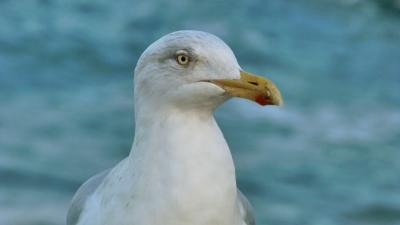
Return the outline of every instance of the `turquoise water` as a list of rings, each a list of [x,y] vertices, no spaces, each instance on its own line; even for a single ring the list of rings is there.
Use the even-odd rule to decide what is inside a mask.
[[[181,29],[196,29],[211,32],[221,37],[231,46],[243,68],[256,73],[267,75],[278,84],[286,100],[283,108],[263,108],[247,101],[236,99],[228,101],[215,114],[231,147],[237,168],[238,183],[253,204],[259,225],[363,225],[367,224],[400,225],[400,18],[399,1],[393,0],[380,1],[356,0],[238,1],[234,3],[219,1],[186,2],[182,1],[93,1],[75,0],[63,1],[41,0],[22,1],[0,0],[0,225],[63,225],[68,203],[77,187],[90,176],[113,165],[127,155],[132,141],[134,124],[132,100],[132,73],[136,60],[146,46],[164,34]]]

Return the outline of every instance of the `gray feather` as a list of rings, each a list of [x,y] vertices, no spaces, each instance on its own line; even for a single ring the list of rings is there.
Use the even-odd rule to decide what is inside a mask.
[[[83,184],[82,184],[78,190],[75,194],[71,202],[70,208],[69,208],[67,216],[67,225],[76,225],[78,222],[83,209],[87,199],[92,195],[97,188],[102,182],[105,177],[109,173],[110,169],[109,169],[97,174],[89,179]]]
[[[238,198],[241,209],[242,214],[242,218],[244,219],[246,225],[255,225],[255,218],[253,213],[253,209],[250,203],[240,190],[238,188]]]

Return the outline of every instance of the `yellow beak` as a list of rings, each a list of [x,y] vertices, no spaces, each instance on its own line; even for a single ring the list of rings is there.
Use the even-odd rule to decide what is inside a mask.
[[[256,75],[249,73],[245,71],[240,71],[240,79],[226,79],[210,80],[210,82],[222,88],[229,94],[232,96],[237,97],[248,99],[256,102],[262,105],[275,105],[279,106],[283,104],[283,100],[279,90],[276,86],[272,81],[261,76]]]

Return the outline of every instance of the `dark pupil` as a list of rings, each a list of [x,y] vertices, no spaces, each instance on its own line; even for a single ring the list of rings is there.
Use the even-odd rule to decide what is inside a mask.
[[[185,56],[181,56],[181,61],[184,62],[186,61],[186,57]]]

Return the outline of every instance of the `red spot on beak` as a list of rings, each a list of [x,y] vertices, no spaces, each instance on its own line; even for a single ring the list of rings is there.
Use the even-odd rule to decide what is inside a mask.
[[[261,95],[258,95],[255,100],[258,104],[263,105],[267,105],[271,102],[270,99],[265,96]]]

